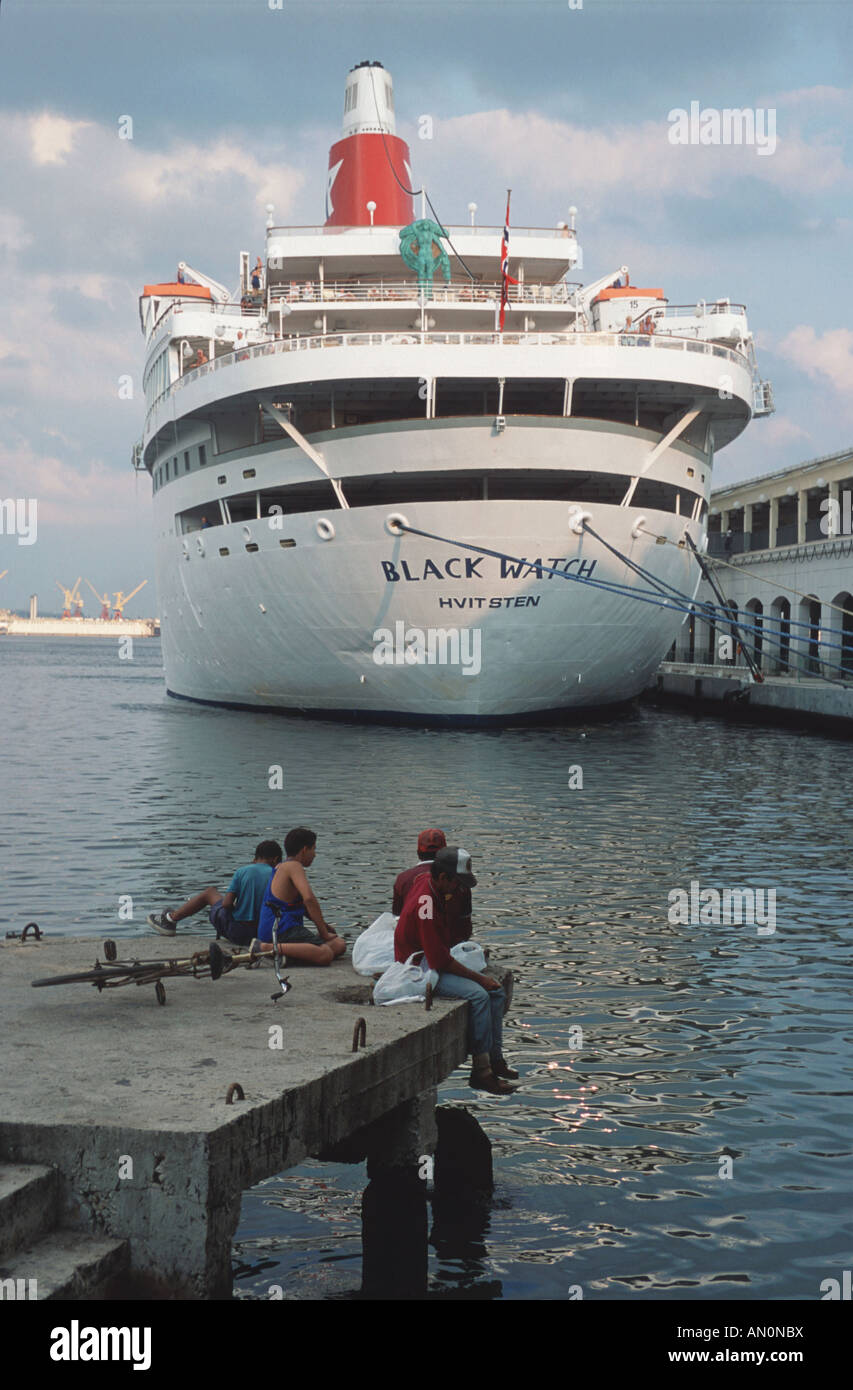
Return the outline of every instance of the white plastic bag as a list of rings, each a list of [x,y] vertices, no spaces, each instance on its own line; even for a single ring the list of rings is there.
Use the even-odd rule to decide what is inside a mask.
[[[468,940],[459,943],[451,948],[450,954],[461,964],[470,970],[482,974],[486,969],[487,962],[482,948],[476,941]]]
[[[391,913],[382,913],[357,939],[352,950],[352,965],[356,972],[368,976],[384,971],[394,963],[394,932],[398,918]]]
[[[374,986],[373,997],[375,1006],[410,1001],[420,1001],[425,999],[427,983],[431,983],[434,987],[438,981],[438,972],[430,969],[423,953],[418,952],[411,955],[405,963],[395,962],[388,968]]]

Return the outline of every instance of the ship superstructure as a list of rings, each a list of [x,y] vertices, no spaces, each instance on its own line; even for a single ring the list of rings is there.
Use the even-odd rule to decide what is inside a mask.
[[[415,190],[408,147],[395,133],[391,76],[379,63],[365,63],[347,77],[343,137],[330,151],[324,226],[278,228],[270,208],[263,259],[241,253],[239,294],[182,264],[177,281],[145,286],[139,308],[147,346],[145,428],[133,461],[152,475],[164,660],[169,692],[196,700],[327,713],[494,720],[625,700],[642,690],[673,640],[684,612],[633,599],[624,590],[645,588],[628,559],[681,590],[694,591],[699,577],[686,546],[656,545],[656,537],[704,545],[714,454],[773,404],[769,386],[758,378],[745,309],[726,300],[670,307],[661,288],[635,287],[625,265],[585,288],[571,278],[581,264],[573,212],[554,228],[511,228],[505,279],[500,271],[504,228],[470,224],[448,226]],[[477,636],[478,662],[459,658]]]

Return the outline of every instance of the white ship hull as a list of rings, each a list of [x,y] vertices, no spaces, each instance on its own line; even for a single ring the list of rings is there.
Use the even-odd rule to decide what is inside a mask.
[[[646,688],[677,633],[685,614],[536,569],[534,562],[594,581],[613,582],[644,591],[650,587],[594,538],[571,531],[569,502],[486,500],[355,507],[322,514],[334,527],[333,539],[318,536],[319,512],[253,520],[160,539],[158,561],[164,660],[170,694],[217,704],[346,715],[474,722],[608,705],[628,700]],[[641,509],[593,503],[588,506],[594,528],[615,549],[682,591],[694,592],[698,571],[687,550],[632,533]],[[530,467],[595,442],[599,458],[615,471],[632,471],[639,449],[649,449],[642,432],[601,430],[593,437],[575,421],[572,428],[516,429],[513,457]],[[407,661],[398,637],[438,629],[459,634],[461,660]],[[442,463],[464,464],[496,443],[481,422],[465,422],[466,429],[443,429]],[[523,567],[441,541],[388,534],[384,523],[394,511],[402,512],[412,527],[530,562]],[[677,543],[686,530],[700,547],[704,528],[680,514],[643,510],[648,530]],[[279,478],[297,451],[280,449],[252,458],[257,473]],[[406,431],[406,455],[418,467],[415,439],[435,451],[435,433]],[[360,441],[372,456],[400,445],[400,433]],[[379,663],[383,631],[396,641],[392,664]],[[200,495],[198,478],[177,481],[186,502]],[[672,452],[669,468],[683,471],[693,456]],[[351,439],[336,444],[356,464]],[[452,656],[452,638],[443,655]]]

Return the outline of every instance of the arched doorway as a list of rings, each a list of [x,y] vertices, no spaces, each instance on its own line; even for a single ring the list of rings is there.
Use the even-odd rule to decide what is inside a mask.
[[[763,605],[759,599],[750,599],[745,606],[745,620],[748,626],[745,636],[751,649],[756,667],[760,670],[762,666],[763,646],[764,637],[763,628]]]
[[[821,675],[820,656],[821,602],[813,595],[802,599],[799,605],[799,626],[797,630],[796,643],[798,653],[800,670],[806,675]]]
[[[784,673],[790,670],[790,603],[787,598],[781,597],[774,600],[771,606],[771,622],[768,637],[772,655],[769,664],[771,670],[777,673]]]
[[[831,649],[831,660],[834,666],[842,668],[832,673],[841,679],[853,679],[853,595],[848,591],[842,591],[832,600],[830,638],[834,645]]]
[[[723,664],[732,665],[737,665],[739,657],[739,638],[736,625],[738,618],[738,607],[734,602],[729,601],[723,606],[731,617],[731,621],[724,624],[720,639],[720,644]]]

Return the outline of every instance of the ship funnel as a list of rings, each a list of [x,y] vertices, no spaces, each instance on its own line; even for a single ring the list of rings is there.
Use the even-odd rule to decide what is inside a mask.
[[[413,219],[412,197],[405,190],[412,187],[411,158],[407,143],[396,136],[392,77],[381,63],[364,61],[352,68],[346,78],[342,138],[330,148],[326,198],[326,226],[408,225]],[[367,203],[376,204],[371,214]]]

